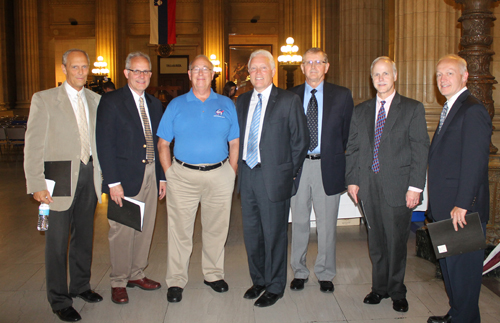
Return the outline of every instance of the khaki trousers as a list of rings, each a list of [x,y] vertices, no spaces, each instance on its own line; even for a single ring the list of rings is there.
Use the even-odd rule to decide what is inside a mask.
[[[166,171],[167,185],[168,246],[166,283],[168,287],[179,287],[184,288],[188,280],[188,268],[193,244],[192,240],[195,220],[198,206],[201,202],[202,244],[202,270],[205,280],[210,282],[224,279],[224,248],[228,233],[232,195],[234,189],[235,173],[228,161],[220,167],[210,171],[202,171],[189,169],[179,164],[174,160],[171,167]]]
[[[143,231],[141,232],[109,219],[110,228],[108,237],[110,248],[110,256],[112,271],[110,275],[111,287],[126,287],[128,280],[135,280],[145,278],[144,270],[148,263],[148,259],[155,222],[157,208],[158,194],[157,181],[155,171],[155,163],[146,165],[144,177],[142,185],[138,195],[131,198],[144,202],[145,206],[143,226]],[[114,203],[110,198],[108,203]]]

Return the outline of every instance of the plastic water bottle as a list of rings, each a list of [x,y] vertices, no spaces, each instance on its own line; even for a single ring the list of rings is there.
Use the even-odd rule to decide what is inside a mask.
[[[38,223],[37,227],[38,231],[46,231],[48,230],[49,222],[49,214],[50,208],[49,204],[41,203],[39,207]]]

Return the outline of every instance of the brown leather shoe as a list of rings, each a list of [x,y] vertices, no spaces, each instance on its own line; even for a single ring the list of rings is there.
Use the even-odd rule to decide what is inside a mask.
[[[126,290],[127,289],[122,287],[118,287],[116,288],[112,288],[112,302],[116,304],[127,304],[129,301],[128,295]]]
[[[127,287],[138,287],[144,290],[155,290],[161,288],[161,284],[145,277],[144,278],[137,280],[129,280],[127,284]]]

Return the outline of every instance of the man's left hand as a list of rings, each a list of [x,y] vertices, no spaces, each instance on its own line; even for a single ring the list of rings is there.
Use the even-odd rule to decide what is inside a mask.
[[[411,209],[415,208],[420,202],[420,194],[421,193],[410,190],[408,190],[406,196],[406,206]]]
[[[165,181],[160,181],[159,186],[159,200],[163,199],[165,197],[166,193],[166,188],[167,182]]]
[[[466,209],[463,209],[455,206],[450,213],[451,217],[453,220],[453,224],[455,231],[458,231],[458,227],[457,224],[460,225],[461,228],[464,228],[464,225],[467,225],[465,218],[467,211]]]

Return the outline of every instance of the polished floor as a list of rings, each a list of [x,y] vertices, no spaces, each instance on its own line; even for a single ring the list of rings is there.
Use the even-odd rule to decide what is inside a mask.
[[[309,322],[416,322],[426,322],[428,315],[444,315],[448,308],[443,282],[434,278],[434,264],[415,256],[415,234],[411,235],[408,244],[408,262],[405,282],[408,289],[407,297],[411,309],[406,313],[397,313],[392,308],[392,302],[387,299],[378,305],[366,305],[361,302],[370,289],[371,265],[368,255],[366,231],[362,226],[338,227],[337,262],[337,275],[334,281],[336,291],[332,294],[321,293],[316,278],[311,276],[304,290],[299,292],[286,290],[283,298],[270,308],[256,308],[250,300],[243,299],[243,293],[251,285],[242,234],[240,200],[235,194],[226,251],[226,280],[230,287],[229,293],[217,294],[204,284],[200,266],[201,252],[201,225],[198,218],[194,235],[195,244],[189,270],[189,282],[185,289],[182,302],[174,304],[168,303],[166,299],[167,288],[149,292],[138,289],[128,289],[130,303],[126,305],[117,305],[111,302],[109,279],[110,265],[107,235],[106,202],[98,206],[95,218],[95,231],[91,286],[104,297],[104,301],[96,304],[89,304],[80,299],[75,299],[74,306],[83,317],[82,322],[222,322],[226,323]],[[44,260],[44,235],[36,230],[37,205],[25,192],[25,183],[20,152],[5,151],[3,147],[0,161],[0,322],[59,322],[58,318],[53,314],[46,299]],[[159,204],[149,266],[146,271],[148,277],[164,283],[166,271],[167,233],[165,201]],[[500,322],[500,298],[483,285],[480,300],[482,323]],[[311,235],[308,263],[312,269],[317,249],[317,240]],[[288,283],[294,277],[288,269]]]

